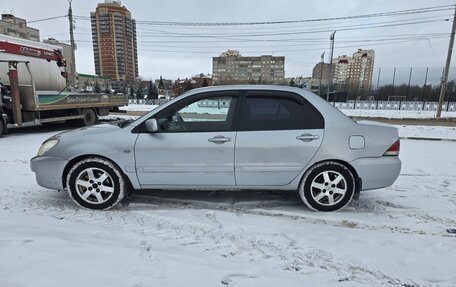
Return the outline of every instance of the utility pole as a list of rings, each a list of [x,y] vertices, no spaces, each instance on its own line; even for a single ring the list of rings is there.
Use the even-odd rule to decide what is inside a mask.
[[[456,5],[455,7],[455,11],[453,17],[453,21],[451,35],[448,51],[445,69],[444,70],[441,81],[441,85],[439,101],[436,114],[436,117],[439,118],[441,117],[441,114],[444,97],[446,92],[446,88],[447,84],[449,71],[453,49],[456,27]]]
[[[427,83],[429,68],[428,66],[426,69],[425,79],[423,89],[423,100],[425,103],[426,99],[425,94]]]
[[[378,76],[377,83],[377,93],[379,89],[379,85],[381,73],[381,68],[379,68]]]
[[[409,99],[409,95],[411,80],[413,68],[411,66],[409,76],[407,89],[406,100],[407,102]]]
[[[329,81],[327,91],[327,97],[326,99],[329,103],[330,88],[331,90],[332,80],[332,68],[333,60],[334,44],[336,31],[335,31],[330,35],[331,45],[330,63],[329,72]]]
[[[74,32],[73,34],[74,26],[72,8],[71,3],[72,5],[72,0],[68,0],[69,5],[68,16],[69,21],[70,39],[72,57],[72,61],[70,69],[71,69],[70,85],[75,85],[76,75],[76,62],[75,53],[76,45],[74,39]]]
[[[321,98],[321,88],[323,75],[324,63],[324,58],[325,52],[323,52],[321,56],[321,69],[320,73],[319,90],[319,95]]]
[[[391,96],[395,97],[394,96],[394,87],[395,83],[396,71],[396,67],[394,67],[393,78],[392,87]]]

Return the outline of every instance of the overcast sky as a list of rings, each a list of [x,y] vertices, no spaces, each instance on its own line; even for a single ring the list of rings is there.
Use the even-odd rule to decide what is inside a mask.
[[[375,69],[382,67],[382,82],[390,81],[393,67],[402,67],[398,71],[399,82],[408,78],[409,67],[414,67],[412,82],[423,82],[425,67],[433,67],[430,81],[438,81],[445,62],[452,22],[443,20],[452,17],[453,11],[447,10],[432,13],[390,17],[310,23],[216,27],[172,26],[161,26],[146,24],[137,24],[139,72],[141,77],[145,79],[162,77],[172,79],[190,77],[198,73],[212,73],[212,57],[228,49],[238,49],[242,55],[249,56],[267,54],[286,57],[285,71],[287,77],[310,76],[313,67],[320,59],[322,53],[329,55],[329,30],[337,30],[334,57],[345,54],[350,55],[358,48],[375,49]],[[221,22],[250,22],[296,20],[348,16],[454,4],[454,0],[386,0],[378,1],[356,0],[328,0],[312,1],[290,0],[273,1],[255,0],[233,0],[229,1],[199,0],[133,1],[121,1],[131,12],[133,17],[138,21]],[[2,12],[11,13],[29,21],[67,14],[68,2],[63,0],[17,0],[13,1],[2,1]],[[94,74],[93,53],[91,39],[90,21],[77,19],[75,34],[78,46],[76,54],[78,72]],[[29,25],[40,30],[41,39],[53,37],[66,43],[69,39],[67,18],[61,18],[52,20],[33,23]],[[88,17],[100,1],[86,0],[73,0],[73,11],[75,15]],[[379,28],[372,27],[392,24],[402,25]],[[426,22],[408,25],[403,25],[412,22]],[[271,34],[264,36],[258,36],[263,33]],[[351,27],[357,30],[344,30]]]

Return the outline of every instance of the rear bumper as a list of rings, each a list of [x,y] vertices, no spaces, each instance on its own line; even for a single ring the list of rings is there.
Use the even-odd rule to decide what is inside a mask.
[[[366,190],[377,189],[386,187],[391,186],[395,182],[398,177],[400,173],[401,167],[401,162],[399,158],[395,156],[388,157],[388,156],[377,158],[364,158],[356,160],[351,163],[357,172],[362,181],[362,190]]]
[[[60,158],[47,156],[38,156],[33,158],[32,158],[30,163],[32,172],[35,172],[36,180],[39,185],[46,188],[58,190],[63,190],[63,186],[62,177],[64,169],[68,162],[68,161]]]

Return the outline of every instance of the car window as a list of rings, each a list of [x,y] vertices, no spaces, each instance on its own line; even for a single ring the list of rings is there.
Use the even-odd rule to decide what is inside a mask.
[[[176,109],[171,108],[156,119],[159,125],[159,131],[164,132],[198,132],[221,131],[231,130],[233,122],[236,99],[235,95],[231,96],[224,95],[222,96],[213,96],[209,95],[188,104],[183,107],[181,106]]]
[[[248,131],[253,130],[287,130],[310,129],[322,129],[324,126],[324,122],[320,113],[304,99],[301,101],[285,95],[277,95],[265,94],[263,97],[261,93],[254,93],[247,96],[245,103],[242,109],[240,124],[240,130]]]

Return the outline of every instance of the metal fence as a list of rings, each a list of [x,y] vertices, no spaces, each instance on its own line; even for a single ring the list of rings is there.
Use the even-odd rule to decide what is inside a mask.
[[[348,101],[346,102],[340,102],[330,103],[339,109],[348,109],[371,110],[399,110],[422,111],[437,111],[438,102],[412,101]],[[444,111],[456,111],[456,102],[447,102],[443,104],[442,109]]]
[[[346,109],[369,110],[399,110],[422,111],[437,111],[438,102],[416,101],[348,101],[346,102],[331,102],[332,105],[339,109]],[[128,104],[155,105],[160,105],[165,103],[169,100],[163,99],[144,99],[138,100],[134,99],[130,99]],[[456,102],[444,102],[442,109],[443,111],[456,112]]]
[[[164,99],[129,99],[129,104],[147,105],[161,105],[165,103],[170,100]]]

